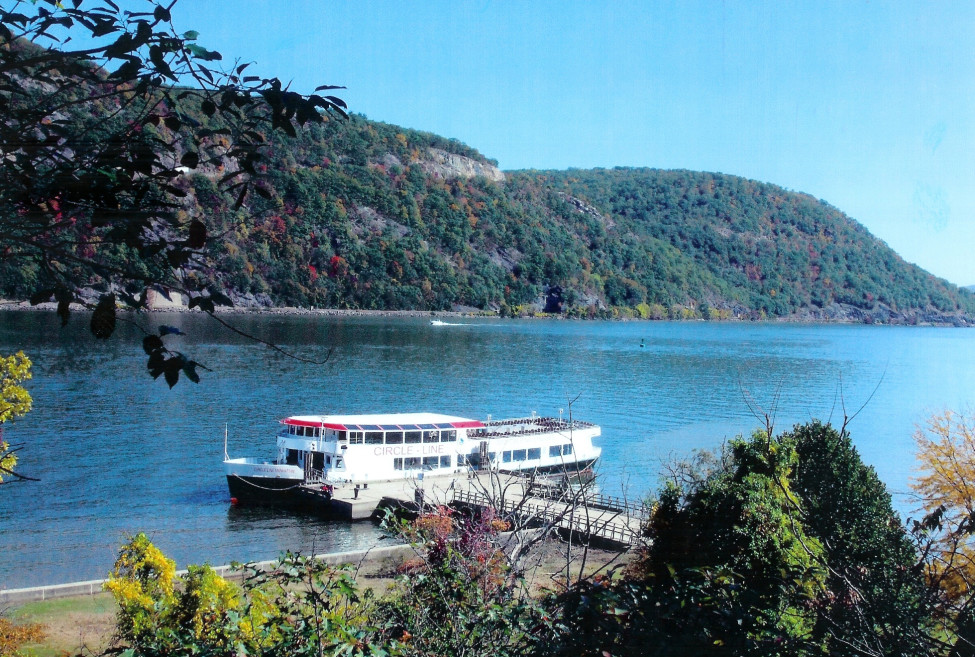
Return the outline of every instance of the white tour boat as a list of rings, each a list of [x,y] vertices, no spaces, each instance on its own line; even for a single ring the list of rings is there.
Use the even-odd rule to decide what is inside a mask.
[[[422,473],[426,476],[447,476],[488,469],[510,472],[536,472],[544,474],[577,474],[590,468],[600,455],[601,449],[593,445],[593,438],[600,435],[600,428],[592,423],[548,417],[480,421],[440,414],[424,413],[292,416],[281,421],[282,427],[277,437],[277,458],[272,461],[255,458],[225,458],[224,465],[231,496],[241,502],[280,502],[299,501],[302,497],[293,491],[312,485],[328,491],[336,486],[357,485],[414,478]]]

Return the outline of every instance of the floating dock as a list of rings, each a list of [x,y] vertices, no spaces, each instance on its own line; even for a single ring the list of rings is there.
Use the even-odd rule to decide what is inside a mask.
[[[575,489],[561,487],[548,478],[535,478],[523,475],[484,471],[462,474],[428,475],[404,480],[373,482],[366,485],[334,487],[329,495],[320,485],[304,485],[300,491],[312,508],[317,506],[330,516],[350,520],[362,520],[376,517],[385,509],[400,509],[410,513],[428,511],[439,506],[479,509],[492,508],[500,516],[515,519],[520,524],[549,525],[560,531],[588,538],[594,538],[618,546],[631,546],[639,541],[644,510],[640,505],[618,498],[595,494],[583,487]]]

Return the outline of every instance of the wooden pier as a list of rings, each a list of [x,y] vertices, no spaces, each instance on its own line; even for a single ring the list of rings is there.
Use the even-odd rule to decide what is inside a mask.
[[[399,508],[414,513],[442,506],[476,509],[492,508],[500,517],[511,520],[518,527],[548,527],[584,538],[595,539],[619,546],[633,546],[638,542],[644,514],[641,506],[622,499],[593,493],[584,487],[575,489],[553,485],[550,478],[534,478],[515,474],[482,471],[478,472],[429,475],[403,480],[373,482],[367,485],[342,485],[334,487],[329,495],[318,485],[304,486],[301,491],[313,506],[317,500],[331,514],[345,519],[356,520],[371,518],[385,508]]]

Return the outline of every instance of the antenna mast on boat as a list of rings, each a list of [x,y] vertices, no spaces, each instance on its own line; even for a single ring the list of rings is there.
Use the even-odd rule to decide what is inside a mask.
[[[225,461],[230,459],[229,458],[228,452],[227,450],[228,430],[228,426],[225,422],[224,450]]]

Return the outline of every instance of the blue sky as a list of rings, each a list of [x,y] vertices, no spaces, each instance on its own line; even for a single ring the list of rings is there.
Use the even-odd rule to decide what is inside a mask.
[[[181,0],[174,10],[176,28],[198,30],[201,45],[220,51],[226,59],[257,62],[252,71],[292,81],[293,90],[310,92],[318,84],[341,84],[350,109],[374,119],[457,138],[498,161],[502,169],[637,166],[715,171],[766,181],[822,198],[859,221],[908,260],[956,284],[975,284],[975,184],[975,2],[666,2],[496,1],[356,2],[224,0]]]

